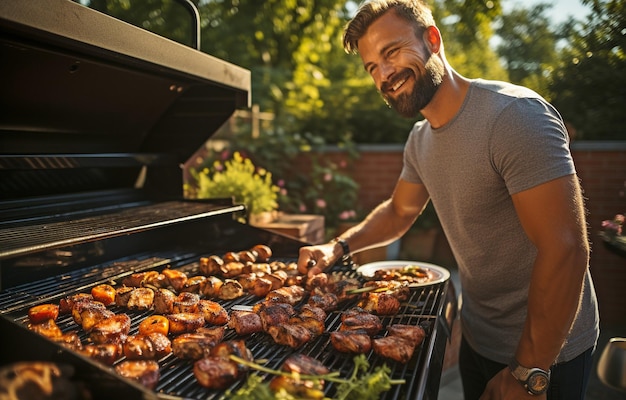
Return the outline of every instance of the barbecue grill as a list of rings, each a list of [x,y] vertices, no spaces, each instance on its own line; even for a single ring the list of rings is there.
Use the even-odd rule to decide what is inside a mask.
[[[124,277],[136,272],[174,268],[191,275],[198,274],[199,257],[247,249],[259,243],[271,247],[274,260],[295,261],[303,241],[238,222],[247,215],[245,207],[228,199],[191,200],[183,198],[181,165],[238,109],[250,103],[250,72],[67,0],[49,0],[44,8],[38,0],[0,1],[0,71],[2,75],[0,130],[0,304],[1,364],[38,360],[55,362],[73,369],[72,380],[89,387],[92,398],[133,398],[192,399],[221,398],[225,392],[205,389],[194,379],[191,362],[168,355],[159,361],[161,379],[153,391],[116,374],[113,369],[27,329],[29,308],[43,303],[56,303],[70,295],[88,292],[100,283],[119,284]],[[370,369],[387,363],[393,377],[407,380],[384,395],[385,399],[436,399],[444,355],[456,304],[453,285],[447,281],[415,289],[399,314],[382,318],[385,326],[392,323],[419,324],[426,329],[427,337],[407,364],[398,364],[369,353]],[[326,333],[295,350],[275,344],[267,334],[257,332],[244,339],[256,359],[267,359],[267,366],[276,370],[289,355],[298,352],[316,357],[330,369],[348,377],[353,369],[352,356],[335,353]],[[126,312],[131,318],[131,335],[150,311],[133,311],[112,307],[113,312]],[[235,300],[219,302],[229,311],[233,305],[252,305],[260,300],[249,295]],[[358,278],[353,264],[337,265],[332,272]],[[325,322],[328,332],[338,329],[340,312],[331,312]],[[77,329],[70,316],[60,316],[57,323],[64,332]],[[332,398],[337,387],[327,383],[325,395]],[[236,337],[235,332],[228,329],[225,340]],[[244,380],[234,383],[230,390],[241,386]]]

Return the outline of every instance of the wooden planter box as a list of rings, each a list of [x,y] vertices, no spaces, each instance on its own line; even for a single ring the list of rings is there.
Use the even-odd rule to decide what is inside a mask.
[[[286,235],[311,244],[319,244],[324,242],[325,235],[324,228],[324,217],[320,215],[298,214],[285,214],[279,213],[273,221],[261,222],[251,222],[252,225],[278,233]]]

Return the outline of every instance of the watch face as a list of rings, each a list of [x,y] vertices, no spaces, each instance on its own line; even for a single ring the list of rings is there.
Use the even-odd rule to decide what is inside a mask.
[[[541,394],[545,392],[548,388],[549,384],[549,379],[547,375],[541,371],[535,371],[530,374],[527,381],[527,385],[530,392],[534,394]]]

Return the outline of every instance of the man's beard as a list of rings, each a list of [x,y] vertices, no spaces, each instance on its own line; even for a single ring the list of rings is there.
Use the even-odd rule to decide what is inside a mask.
[[[425,69],[426,73],[417,77],[411,92],[401,94],[395,98],[384,95],[388,90],[382,90],[383,97],[387,104],[402,116],[408,118],[413,118],[417,117],[420,111],[428,105],[434,96],[442,82],[444,74],[444,67],[440,60],[436,57],[431,56],[425,65]]]

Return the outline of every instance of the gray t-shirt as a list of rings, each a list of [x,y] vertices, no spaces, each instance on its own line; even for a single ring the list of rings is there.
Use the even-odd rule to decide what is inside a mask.
[[[478,353],[497,362],[508,363],[513,355],[522,332],[527,310],[528,289],[532,267],[537,253],[536,249],[524,233],[512,202],[511,195],[557,178],[575,173],[566,129],[558,112],[536,93],[528,89],[501,82],[474,80],[459,112],[449,123],[434,130],[426,120],[416,123],[406,143],[401,178],[409,182],[425,184],[459,266],[462,294],[461,320],[464,337]],[[597,302],[589,271],[587,271],[581,308],[573,327],[557,361],[569,361],[596,343],[598,335],[598,317]]]

